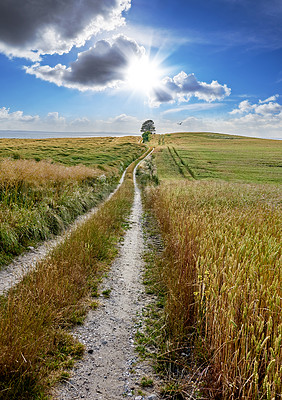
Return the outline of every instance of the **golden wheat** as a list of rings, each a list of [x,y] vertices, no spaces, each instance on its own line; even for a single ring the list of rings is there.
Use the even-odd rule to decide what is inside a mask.
[[[168,292],[168,300],[166,308],[170,330],[177,341],[194,327],[199,334],[195,344],[199,352],[207,351],[211,366],[214,380],[221,391],[223,399],[275,399],[281,392],[282,361],[281,356],[282,329],[281,310],[281,197],[277,187],[265,185],[236,184],[208,182],[185,182],[163,185],[151,194],[153,207],[160,222],[166,245],[164,256],[164,278]]]
[[[81,181],[90,178],[95,178],[101,174],[101,171],[86,167],[82,165],[68,167],[58,164],[54,164],[47,161],[41,161],[37,162],[33,160],[17,160],[3,159],[0,163],[0,185],[7,184],[15,184],[23,181],[28,184],[44,184],[52,182],[60,182],[68,180],[77,181]]]

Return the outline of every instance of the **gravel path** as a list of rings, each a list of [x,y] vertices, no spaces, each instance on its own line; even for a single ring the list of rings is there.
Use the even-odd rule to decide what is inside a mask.
[[[143,264],[142,255],[144,248],[142,225],[142,211],[141,196],[134,177],[135,189],[135,197],[130,219],[130,227],[126,234],[118,256],[114,262],[101,290],[111,289],[110,297],[101,299],[102,304],[97,310],[89,312],[84,325],[76,328],[74,334],[86,347],[84,358],[77,363],[70,380],[58,387],[54,396],[58,400],[72,400],[84,398],[91,400],[115,400],[127,398],[153,400],[158,398],[154,392],[154,388],[142,388],[139,384],[142,377],[152,375],[151,367],[146,363],[138,362],[138,358],[134,348],[134,337],[143,307],[149,302],[142,283],[142,272]]]
[[[27,252],[15,258],[15,259],[12,263],[0,270],[0,295],[6,293],[11,287],[15,285],[22,280],[23,276],[35,268],[37,262],[38,262],[47,256],[48,253],[56,246],[64,240],[71,232],[97,212],[99,206],[93,208],[87,213],[79,217],[65,230],[63,234],[53,239],[47,241],[35,248],[30,246],[30,251]],[[117,190],[123,182],[126,171],[125,170],[120,180],[118,185],[114,191],[110,194],[106,200],[107,202]]]

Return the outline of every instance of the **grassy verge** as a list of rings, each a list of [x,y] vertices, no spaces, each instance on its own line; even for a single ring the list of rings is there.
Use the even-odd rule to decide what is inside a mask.
[[[0,399],[44,399],[50,385],[60,378],[68,376],[63,370],[72,366],[74,358],[80,355],[83,350],[80,344],[76,343],[66,330],[75,323],[81,323],[87,308],[91,303],[90,295],[97,296],[97,282],[105,268],[112,260],[116,253],[115,245],[123,231],[123,227],[130,210],[134,193],[134,189],[132,176],[134,164],[129,169],[123,184],[113,197],[101,207],[97,213],[83,225],[70,234],[67,240],[53,251],[49,258],[38,264],[36,270],[24,278],[22,282],[10,291],[7,297],[1,297],[0,319]]]
[[[274,185],[257,185],[220,182],[183,182],[166,184],[147,192],[147,206],[155,213],[164,241],[165,249],[155,268],[157,279],[161,284],[165,295],[163,319],[164,323],[158,332],[161,338],[157,341],[163,344],[163,356],[170,359],[169,366],[174,360],[174,371],[178,368],[183,358],[188,357],[188,366],[191,360],[201,366],[205,381],[203,392],[208,398],[237,399],[277,399],[281,393],[281,371],[282,359],[281,348],[282,332],[281,309],[281,226],[281,210],[279,192]],[[171,389],[171,396],[177,395],[175,384]],[[185,379],[181,384],[181,390],[185,392]],[[187,380],[187,385],[192,384]]]

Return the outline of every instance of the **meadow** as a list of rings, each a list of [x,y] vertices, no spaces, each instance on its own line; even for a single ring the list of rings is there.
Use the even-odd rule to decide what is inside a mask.
[[[282,145],[280,140],[257,139],[253,138],[220,134],[198,132],[200,133],[181,133],[162,135],[157,135],[153,138],[153,142],[158,146],[156,156],[158,167],[158,173],[159,179],[174,179],[189,178],[201,180],[206,179],[221,180],[234,182],[281,183],[281,170],[282,166],[281,147]]]
[[[143,152],[144,148],[135,137],[119,138],[56,139],[44,140],[14,140],[0,139],[0,266],[9,262],[12,258],[31,246],[39,242],[59,233],[79,215],[87,211],[96,205],[115,187],[122,172],[134,159]]]
[[[69,166],[73,166],[81,164],[107,172],[113,171],[114,173],[118,173],[124,169],[134,159],[140,154],[140,149],[145,147],[140,143],[140,137],[132,136],[126,136],[124,137],[105,137],[83,138],[42,139],[0,139],[0,158],[23,159],[32,159],[36,161],[47,160]]]
[[[75,359],[80,358],[84,350],[83,345],[76,341],[69,333],[70,328],[75,324],[82,324],[88,309],[98,307],[98,284],[116,254],[116,244],[123,234],[126,224],[126,218],[130,211],[134,194],[133,172],[136,162],[128,167],[124,182],[115,194],[98,209],[97,213],[70,234],[67,239],[54,249],[48,257],[38,264],[35,270],[27,275],[18,285],[10,290],[7,296],[1,296],[0,305],[0,399],[45,399],[50,398],[49,388],[57,381],[67,379],[69,375],[68,370],[73,367]]]
[[[152,139],[159,145],[155,154],[157,177],[162,184],[147,189],[145,193],[146,205],[155,217],[164,242],[164,250],[155,263],[157,287],[160,283],[165,294],[163,324],[157,341],[163,344],[159,352],[172,356],[168,363],[170,370],[178,370],[180,363],[197,380],[199,398],[238,399],[278,399],[281,394],[282,359],[281,278],[281,178],[279,171],[282,142],[203,133],[169,134]],[[182,379],[173,394],[180,396],[191,383]],[[183,347],[190,356],[185,360],[181,355]],[[191,372],[191,365],[195,365],[195,371]]]

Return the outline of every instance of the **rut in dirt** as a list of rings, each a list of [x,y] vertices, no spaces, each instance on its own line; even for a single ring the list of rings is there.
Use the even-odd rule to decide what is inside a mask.
[[[112,265],[108,276],[104,281],[101,291],[110,289],[110,298],[100,300],[104,303],[96,310],[89,313],[84,324],[74,330],[74,336],[85,345],[85,354],[82,360],[78,362],[70,380],[60,386],[56,392],[55,398],[59,400],[72,400],[84,398],[91,400],[116,400],[125,398],[152,399],[157,398],[152,389],[141,397],[137,395],[138,383],[135,382],[147,373],[151,373],[150,367],[146,365],[134,366],[135,372],[134,377],[130,372],[137,359],[137,355],[134,351],[135,316],[142,313],[142,309],[148,300],[142,282],[142,277],[144,244],[142,226],[142,211],[141,194],[136,182],[134,172],[135,197],[129,221],[130,227],[125,235],[123,243],[120,247],[119,255]]]

